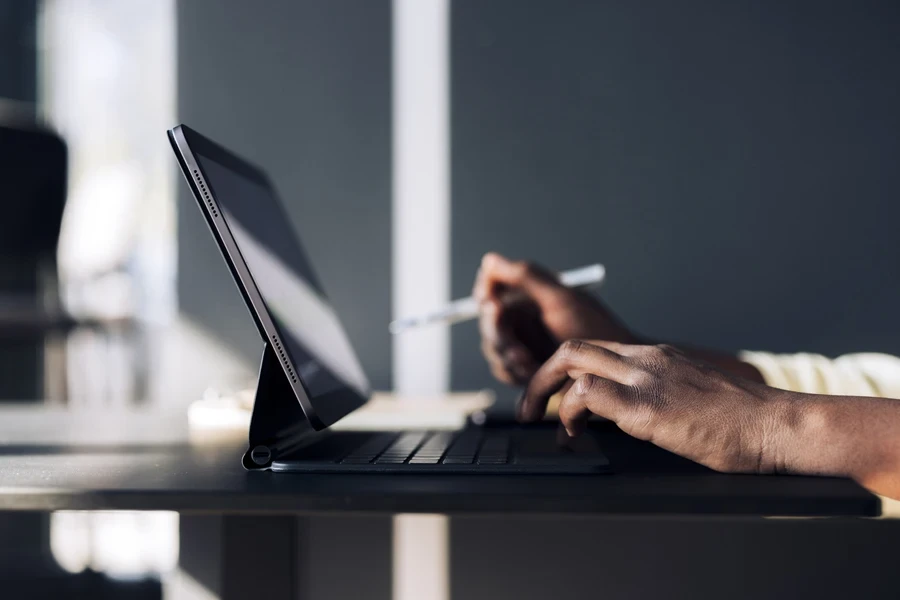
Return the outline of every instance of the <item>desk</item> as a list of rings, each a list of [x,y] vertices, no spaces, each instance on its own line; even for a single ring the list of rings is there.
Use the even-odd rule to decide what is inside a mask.
[[[611,475],[506,477],[464,476],[304,475],[245,472],[239,464],[244,442],[238,439],[191,443],[183,415],[72,415],[4,410],[0,420],[0,510],[160,510],[225,515],[223,555],[243,567],[222,571],[238,579],[226,583],[237,598],[246,590],[248,566],[257,587],[261,576],[275,586],[272,592],[295,587],[296,545],[293,540],[297,521],[290,515],[383,514],[424,512],[479,517],[551,516],[596,517],[709,517],[808,516],[857,517],[879,515],[880,501],[850,481],[824,478],[719,475],[622,434],[608,423],[596,426],[602,447],[620,473]],[[275,549],[262,560],[258,548]]]
[[[601,445],[618,474],[589,476],[524,476],[309,475],[244,472],[239,461],[245,446],[241,439],[189,443],[180,415],[78,415],[79,424],[65,419],[63,412],[45,413],[0,411],[0,510],[115,509],[193,511],[228,513],[404,512],[449,513],[579,513],[623,515],[868,516],[880,515],[880,501],[851,481],[842,479],[718,474],[625,435],[608,423],[594,427]]]

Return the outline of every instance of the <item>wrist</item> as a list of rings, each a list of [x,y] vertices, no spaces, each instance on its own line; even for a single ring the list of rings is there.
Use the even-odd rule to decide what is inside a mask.
[[[778,390],[775,406],[775,426],[772,447],[773,452],[771,472],[775,473],[832,476],[853,476],[848,458],[853,455],[852,449],[848,448],[841,425],[841,405],[835,397],[823,396]]]
[[[767,395],[765,399],[761,422],[758,452],[758,472],[764,474],[782,474],[788,472],[793,461],[793,446],[797,424],[798,412],[796,408],[796,403],[789,392],[774,388],[764,388]]]
[[[852,478],[871,491],[900,499],[900,401],[869,397],[824,396],[786,392],[774,401],[774,433],[769,460],[771,468],[768,472],[845,477]]]

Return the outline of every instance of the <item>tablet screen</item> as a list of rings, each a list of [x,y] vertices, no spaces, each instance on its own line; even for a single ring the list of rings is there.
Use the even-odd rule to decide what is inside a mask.
[[[316,276],[294,230],[271,185],[261,176],[256,177],[235,165],[236,158],[198,151],[191,139],[192,150],[269,313],[277,328],[282,342],[320,420],[327,426],[366,400],[369,393],[369,383],[346,333]]]

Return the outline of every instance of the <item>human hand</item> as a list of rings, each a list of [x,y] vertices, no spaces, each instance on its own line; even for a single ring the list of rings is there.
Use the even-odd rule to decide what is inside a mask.
[[[524,384],[564,341],[571,339],[596,339],[634,343],[636,339],[601,302],[583,291],[568,288],[560,284],[556,276],[543,268],[522,261],[513,261],[494,253],[488,253],[484,257],[474,285],[473,295],[481,305],[480,329],[482,341],[481,347],[495,377],[506,384]]]
[[[722,372],[708,364],[691,358],[670,346],[642,346],[603,341],[584,341],[570,340],[562,344],[549,360],[535,372],[520,401],[519,418],[525,421],[541,419],[551,395],[563,393],[558,410],[560,421],[571,437],[583,432],[590,414],[596,414],[611,420],[627,433],[719,471],[730,472],[766,473],[778,471],[783,454],[785,411],[790,404],[789,393]]]

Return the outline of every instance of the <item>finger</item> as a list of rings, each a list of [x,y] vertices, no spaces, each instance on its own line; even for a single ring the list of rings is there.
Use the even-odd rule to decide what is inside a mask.
[[[558,421],[558,413],[559,405],[562,399],[574,383],[574,380],[569,380],[554,394],[549,399],[545,411],[544,418],[549,417]],[[524,398],[524,390],[523,393],[518,397],[516,405],[516,414],[519,414],[523,398]]]
[[[500,333],[498,329],[499,316],[502,309],[499,301],[495,300],[488,300],[480,304],[479,321],[479,330],[483,343],[486,343],[492,351],[498,344]]]
[[[572,439],[565,427],[560,423],[557,428],[556,441],[557,445],[561,447],[561,448],[565,448],[569,446]]]
[[[622,356],[602,347],[593,345],[583,341],[569,340],[563,344],[543,366],[534,374],[525,391],[518,416],[521,420],[530,421],[539,419],[545,411],[549,397],[556,393],[569,379],[577,379],[587,373],[624,384],[632,380],[637,367],[633,366]]]
[[[657,354],[661,351],[666,354],[681,356],[686,356],[682,350],[674,346],[666,344],[628,344],[619,342],[604,340],[588,340],[589,344],[601,346],[626,357],[638,357]]]
[[[491,369],[492,373],[498,380],[508,384],[523,384],[528,381],[539,365],[528,348],[512,335],[512,333],[500,325],[497,315],[502,309],[497,301],[489,301],[484,304],[479,321],[479,327],[481,335],[481,350]]]
[[[517,344],[524,346],[536,362],[536,367],[548,360],[559,346],[559,342],[547,328],[542,318],[540,307],[532,300],[511,305],[503,304],[498,315],[497,323],[498,333],[498,343],[510,345]]]
[[[491,315],[495,332],[495,344],[498,352],[502,354],[511,347],[519,345],[524,345],[524,341],[517,334],[515,323],[522,318],[521,311],[516,309],[518,307],[505,305],[502,300],[497,299],[492,301]]]
[[[518,344],[512,344],[501,355],[504,369],[510,373],[515,384],[521,384],[527,383],[540,366],[530,352],[524,345]]]
[[[540,304],[546,304],[557,300],[561,290],[565,289],[559,282],[556,276],[549,272],[532,264],[520,261],[512,261],[496,253],[489,253],[484,256],[481,269],[484,275],[489,295],[494,287],[501,285],[520,288]]]
[[[576,437],[584,432],[591,414],[595,414],[613,421],[619,419],[627,408],[627,400],[630,394],[630,388],[619,383],[590,374],[585,374],[578,378],[563,397],[558,408],[560,422],[570,437]]]
[[[629,357],[634,356],[640,353],[642,346],[606,340],[593,340],[587,340],[590,344],[602,347],[610,351],[625,357]]]
[[[487,344],[487,352],[501,356],[511,348],[519,346],[526,349],[525,343],[517,337],[508,317],[509,310],[498,300],[488,300],[482,304],[479,319],[479,328],[483,345]]]
[[[483,269],[479,267],[476,274],[473,286],[472,295],[479,303],[485,301],[487,298],[487,280]]]
[[[507,369],[502,356],[498,349],[498,332],[496,326],[498,303],[494,301],[482,302],[479,320],[479,330],[481,337],[481,351],[488,364],[492,374],[497,380],[510,385],[516,382]]]
[[[500,360],[496,359],[497,360],[489,360],[488,363],[491,374],[497,381],[510,386],[516,385],[518,383],[512,374]]]

